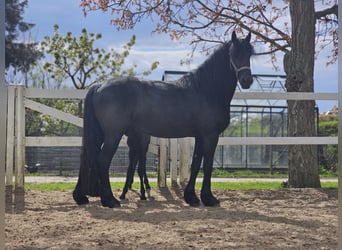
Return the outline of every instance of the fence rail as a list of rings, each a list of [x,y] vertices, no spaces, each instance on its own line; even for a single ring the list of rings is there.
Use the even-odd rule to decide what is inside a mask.
[[[338,93],[334,93],[324,92],[320,93],[306,92],[284,92],[286,93],[278,92],[235,92],[233,99],[255,99],[278,100],[338,100]],[[84,99],[87,92],[87,90],[66,89],[54,90],[28,88],[25,91],[25,98],[38,98],[61,99]]]
[[[86,90],[76,90],[64,89],[58,90],[26,89],[21,86],[8,86],[8,93],[7,149],[6,172],[6,185],[13,185],[12,181],[13,169],[15,169],[15,184],[22,187],[24,183],[25,151],[26,146],[81,146],[81,137],[25,137],[25,108],[34,110],[70,123],[80,127],[84,126],[81,118],[61,111],[32,100],[36,98],[61,99],[84,99],[87,92]],[[191,138],[175,139],[161,139],[153,138],[149,151],[159,156],[158,181],[160,186],[166,186],[166,179],[167,159],[170,163],[171,180],[173,184],[177,182],[177,169],[179,169],[179,181],[182,185],[187,179],[189,174],[190,156],[190,147],[193,142]],[[294,145],[298,144],[307,145],[338,144],[338,137],[221,137],[219,140],[219,145]],[[291,93],[237,92],[234,96],[235,99],[257,99],[280,100],[338,100],[338,93]],[[125,139],[123,139],[120,145],[126,145]],[[169,148],[169,159],[167,153],[167,148]]]

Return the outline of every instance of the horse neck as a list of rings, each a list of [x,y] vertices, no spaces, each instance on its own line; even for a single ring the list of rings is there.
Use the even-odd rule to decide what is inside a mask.
[[[207,96],[211,101],[222,103],[222,105],[229,105],[232,98],[234,94],[237,83],[237,79],[235,74],[230,65],[229,44],[225,44],[219,49],[198,68],[193,74],[195,80],[195,84],[197,88],[200,93]]]

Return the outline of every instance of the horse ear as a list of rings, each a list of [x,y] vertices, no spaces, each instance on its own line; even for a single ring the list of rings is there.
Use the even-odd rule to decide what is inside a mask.
[[[249,32],[249,33],[245,39],[245,41],[247,41],[249,43],[251,39],[251,32]]]
[[[231,39],[233,43],[235,43],[237,39],[237,37],[235,31],[233,31]]]

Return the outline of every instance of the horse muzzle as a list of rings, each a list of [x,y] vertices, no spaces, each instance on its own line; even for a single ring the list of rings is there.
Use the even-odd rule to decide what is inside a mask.
[[[240,85],[242,88],[243,89],[249,89],[253,82],[253,78],[251,74],[247,75],[248,74],[241,74],[240,78],[239,76],[239,81]]]

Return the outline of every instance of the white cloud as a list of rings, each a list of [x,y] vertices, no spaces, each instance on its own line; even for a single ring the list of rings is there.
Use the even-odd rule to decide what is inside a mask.
[[[197,67],[198,63],[197,63],[202,57],[200,58],[195,55],[194,61],[190,64],[185,64],[181,65],[181,61],[187,58],[190,51],[185,48],[181,49],[171,50],[168,48],[159,48],[155,50],[135,50],[137,49],[132,50],[127,62],[138,65],[138,69],[139,67],[148,68],[152,62],[157,61],[159,62],[158,70],[153,74],[154,78],[155,78],[157,72],[161,73],[158,77],[160,79],[162,73],[166,70],[170,70],[189,71]]]
[[[125,63],[128,68],[133,65],[137,65],[137,71],[141,72],[149,68],[152,62],[158,61],[159,63],[158,68],[149,76],[146,78],[153,79],[161,79],[165,70],[188,71],[196,68],[205,58],[201,53],[197,52],[194,53],[192,60],[190,64],[181,64],[181,61],[188,59],[190,54],[192,51],[191,47],[183,42],[177,41],[171,41],[167,35],[161,35],[155,34],[151,35],[149,34],[143,37],[137,37],[136,44],[131,48],[130,54],[127,58]],[[119,46],[111,44],[109,48],[113,47],[117,51],[122,50],[124,43]]]

